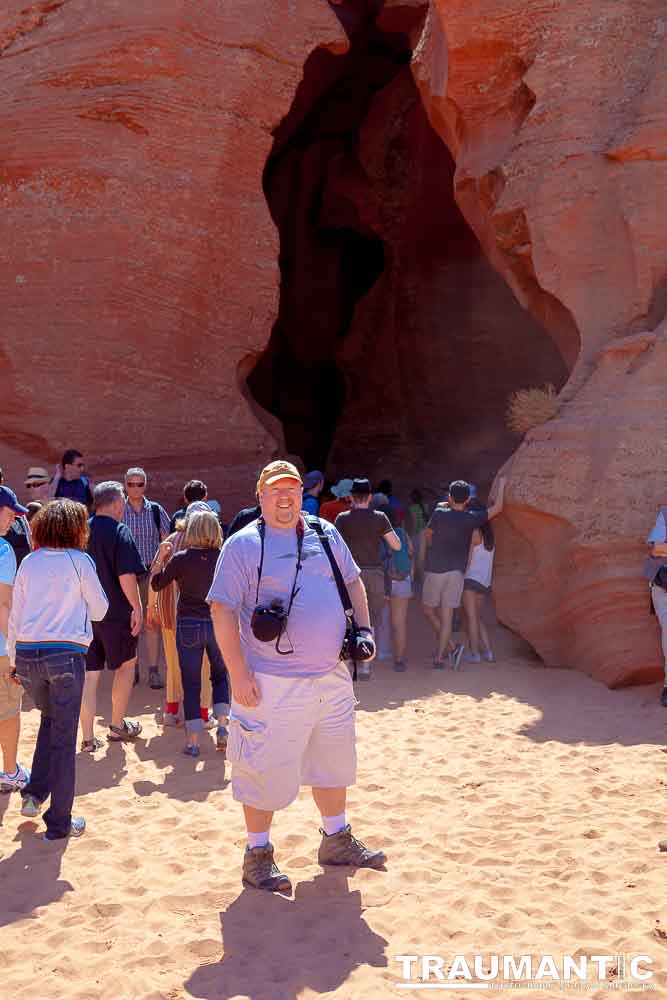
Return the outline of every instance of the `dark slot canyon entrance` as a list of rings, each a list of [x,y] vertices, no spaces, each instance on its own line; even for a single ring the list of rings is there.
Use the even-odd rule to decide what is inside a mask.
[[[278,314],[267,347],[246,379],[254,401],[281,423],[287,451],[301,457],[307,468],[326,468],[331,475],[388,475],[400,484],[439,486],[448,479],[463,475],[485,485],[518,442],[504,424],[508,396],[514,389],[553,383],[559,390],[569,373],[550,335],[521,307],[502,278],[492,268],[453,199],[454,164],[446,146],[430,126],[410,70],[409,32],[425,9],[393,7],[383,15],[381,1],[346,3],[332,5],[351,39],[349,52],[340,56],[318,49],[309,58],[291,110],[278,128],[264,174],[264,192],[280,237],[280,294]]]

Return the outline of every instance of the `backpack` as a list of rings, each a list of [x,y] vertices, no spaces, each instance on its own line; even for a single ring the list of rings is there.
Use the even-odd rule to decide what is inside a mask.
[[[401,549],[398,551],[392,551],[388,568],[388,572],[390,579],[399,581],[404,580],[410,576],[412,563],[405,531],[401,526],[394,529],[401,542]]]

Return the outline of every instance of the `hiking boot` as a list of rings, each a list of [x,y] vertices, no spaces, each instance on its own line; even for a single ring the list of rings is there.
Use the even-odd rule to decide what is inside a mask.
[[[273,846],[269,843],[265,846],[253,848],[247,847],[244,854],[242,884],[248,888],[254,888],[272,892],[291,892],[292,887],[289,879],[286,875],[282,874],[274,862]]]
[[[321,828],[322,838],[318,854],[318,861],[320,865],[341,865],[357,867],[379,868],[385,865],[386,857],[383,852],[370,850],[352,835],[349,824],[333,835],[327,835]]]

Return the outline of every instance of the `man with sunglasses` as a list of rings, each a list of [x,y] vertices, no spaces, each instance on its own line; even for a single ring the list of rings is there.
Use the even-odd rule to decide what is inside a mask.
[[[145,566],[149,569],[158,550],[161,541],[169,535],[169,517],[161,504],[146,499],[147,473],[140,467],[134,467],[127,470],[125,477],[126,500],[123,517],[123,521],[132,534]],[[149,685],[151,689],[159,690],[165,687],[160,675],[159,665],[161,653],[161,630],[147,623],[146,616],[140,633],[137,665],[135,671],[135,684],[139,682],[139,669],[142,663],[148,666]],[[149,577],[147,573],[139,579],[139,588],[143,608],[148,608],[148,587]]]
[[[262,515],[232,536],[223,546],[208,599],[211,604],[215,633],[233,685],[227,754],[232,766],[232,796],[243,804],[248,837],[243,863],[243,885],[270,891],[291,891],[290,880],[275,866],[269,834],[274,811],[287,807],[297,796],[301,785],[309,786],[322,817],[322,837],[318,858],[320,864],[380,868],[386,860],[382,852],[369,850],[353,836],[345,816],[347,786],[356,783],[355,698],[349,671],[340,654],[346,630],[346,615],[324,543],[325,539],[345,583],[356,620],[373,656],[367,599],[358,567],[337,529],[328,522],[317,522],[302,515],[302,479],[294,464],[278,460],[263,468],[256,487]],[[321,525],[323,539],[313,525]]]
[[[55,475],[51,485],[54,498],[65,498],[77,501],[92,509],[93,497],[89,478],[84,474],[85,464],[82,453],[75,449],[68,449],[63,455],[59,466],[57,466]]]

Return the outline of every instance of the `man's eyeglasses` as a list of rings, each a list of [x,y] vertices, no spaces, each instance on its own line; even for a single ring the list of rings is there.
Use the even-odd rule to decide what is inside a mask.
[[[126,485],[129,488],[144,488],[146,484],[144,483],[146,482],[127,482]]]

